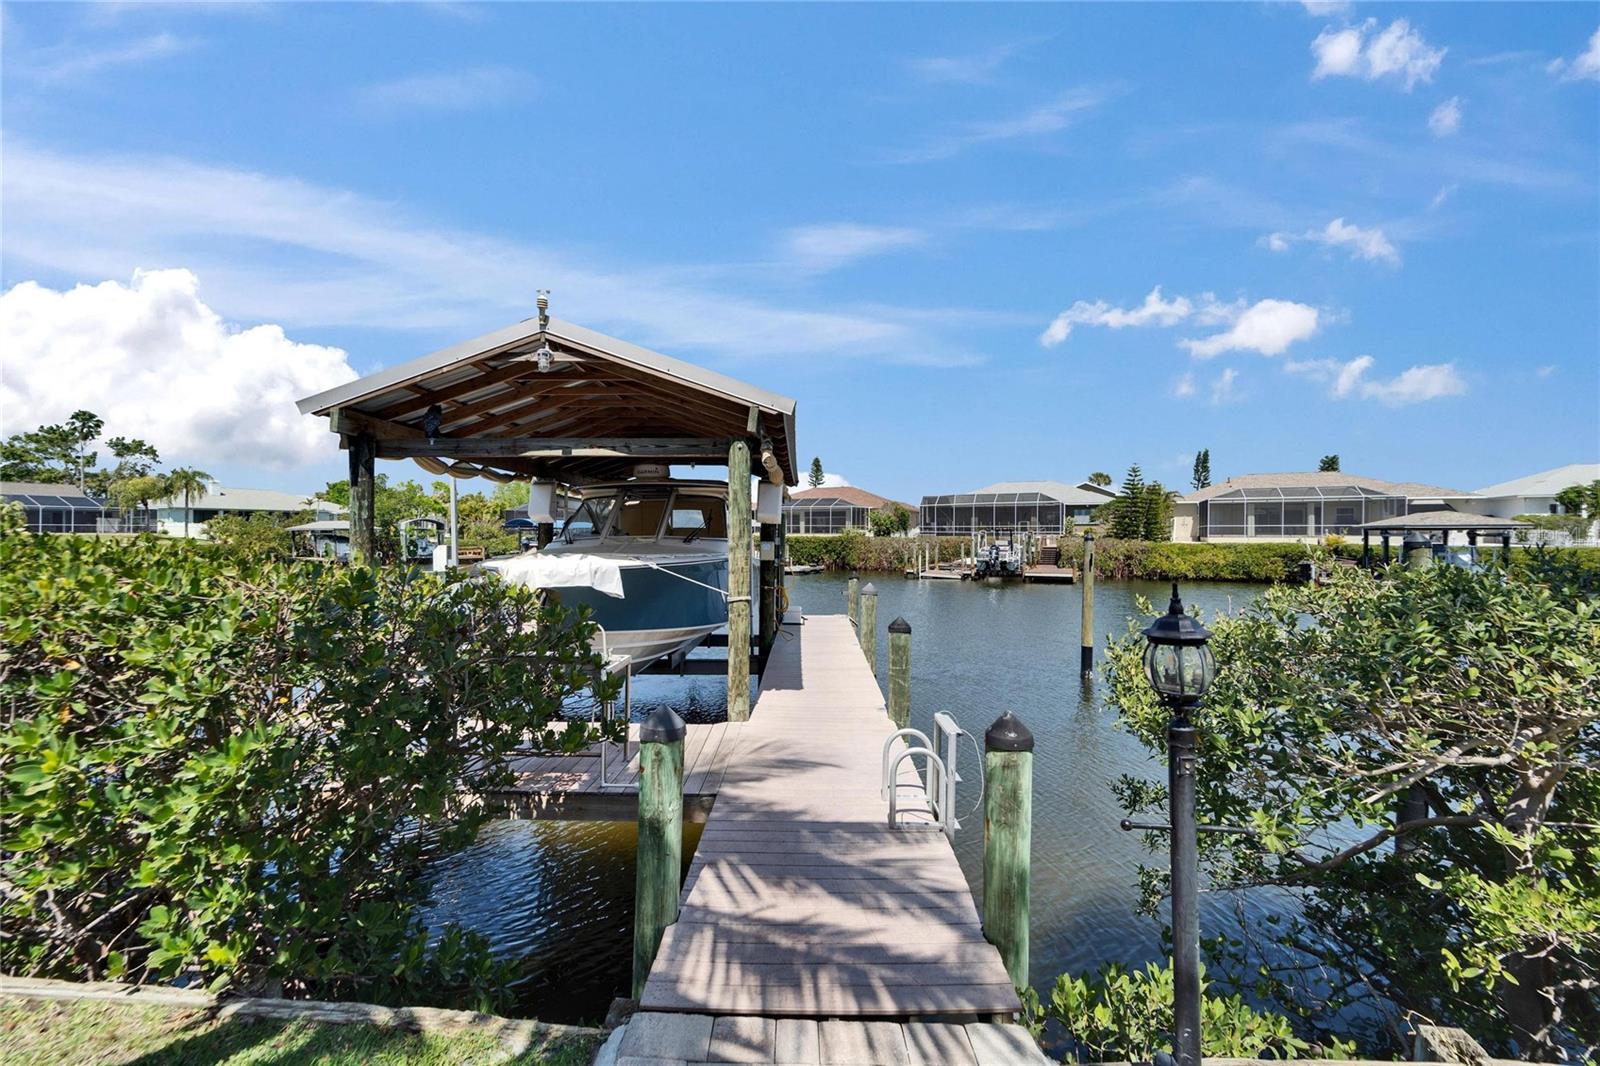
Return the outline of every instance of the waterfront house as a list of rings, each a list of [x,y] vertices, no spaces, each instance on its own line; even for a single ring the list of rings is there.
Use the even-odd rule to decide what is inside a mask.
[[[23,482],[0,482],[0,495],[5,503],[20,506],[27,528],[34,532],[83,533],[123,533],[148,531],[153,525],[152,512],[142,509],[122,511],[70,484]]]
[[[837,534],[848,530],[871,531],[871,514],[876,511],[889,511],[899,506],[911,514],[914,532],[917,509],[911,505],[888,499],[866,490],[850,486],[813,488],[792,492],[783,505],[783,518],[791,534]]]
[[[1073,528],[1092,524],[1096,510],[1116,497],[1115,489],[1086,482],[1070,485],[1055,480],[999,482],[965,493],[923,496],[920,509],[920,528],[924,535],[965,536],[975,533],[1030,530],[1039,536],[1058,536]]]
[[[1476,513],[1508,518],[1521,515],[1564,513],[1564,509],[1556,500],[1555,495],[1574,485],[1586,486],[1600,479],[1600,463],[1578,463],[1559,467],[1478,489],[1475,494],[1478,498],[1470,508]]]
[[[229,488],[213,482],[204,493],[190,498],[186,507],[182,495],[154,503],[157,524],[161,532],[177,536],[206,537],[205,524],[218,516],[266,514],[282,520],[309,514],[311,521],[331,521],[347,517],[347,509],[339,504],[311,496],[261,489]]]
[[[1292,541],[1315,543],[1330,535],[1351,536],[1366,524],[1383,519],[1429,511],[1452,510],[1474,513],[1480,498],[1474,493],[1414,482],[1392,482],[1338,471],[1243,474],[1181,497],[1173,506],[1172,540],[1183,542]]]

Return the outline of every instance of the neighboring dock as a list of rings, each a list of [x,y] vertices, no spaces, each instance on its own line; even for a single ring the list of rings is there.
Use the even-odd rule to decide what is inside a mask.
[[[1070,584],[1075,582],[1076,578],[1075,571],[1069,567],[1062,567],[1051,564],[1039,563],[1028,567],[1023,574],[1024,581],[1034,583],[1047,583]]]
[[[881,784],[882,744],[894,731],[874,674],[865,660],[854,629],[844,616],[818,616],[785,628],[771,654],[751,720],[742,725],[684,885],[680,916],[666,931],[641,997],[642,1009],[696,1014],[839,1018],[1008,1015],[1020,1010],[1020,1001],[996,949],[986,941],[968,886],[948,839],[935,829],[889,829]]]

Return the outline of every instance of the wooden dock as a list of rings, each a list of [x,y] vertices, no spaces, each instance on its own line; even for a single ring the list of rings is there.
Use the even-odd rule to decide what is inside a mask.
[[[640,1001],[644,1011],[821,1018],[984,1016],[1017,1012],[1021,1005],[997,951],[986,941],[965,879],[947,838],[934,828],[889,829],[881,791],[881,746],[893,731],[881,693],[846,617],[821,615],[784,628],[768,662],[752,717],[719,749],[725,762],[718,794],[688,873],[679,920],[666,931]],[[982,831],[974,820],[964,832]]]
[[[581,754],[520,757],[510,763],[517,780],[510,789],[488,797],[510,816],[581,820],[631,820],[636,816],[639,771],[638,748],[639,723],[630,724],[629,744],[625,755],[621,745],[593,745]],[[684,744],[684,818],[697,822],[705,821],[723,781],[731,754],[746,723],[689,724]],[[601,766],[602,750],[606,750],[606,782],[602,784]]]
[[[1075,571],[1069,567],[1062,567],[1052,564],[1039,563],[1029,567],[1024,571],[1023,577],[1025,581],[1036,583],[1063,583],[1068,584],[1075,583]]]

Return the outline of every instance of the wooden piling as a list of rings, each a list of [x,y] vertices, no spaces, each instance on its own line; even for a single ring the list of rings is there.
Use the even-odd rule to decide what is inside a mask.
[[[859,625],[859,579],[853,575],[847,582],[846,588],[847,616],[853,624]]]
[[[1092,673],[1095,641],[1094,630],[1095,540],[1092,531],[1086,531],[1083,538],[1083,552],[1081,585],[1082,589],[1082,600],[1080,630],[1080,671],[1085,674]]]
[[[750,711],[749,674],[752,614],[751,593],[752,514],[751,503],[750,446],[748,440],[738,439],[729,445],[727,522],[729,559],[728,578],[728,632],[727,721],[740,722],[748,720]]]
[[[637,818],[636,879],[632,989],[632,998],[640,998],[665,930],[678,918],[683,839],[683,788],[685,723],[670,710],[659,706],[640,727],[639,742],[640,771]]]
[[[858,634],[863,652],[871,669],[875,675],[876,667],[877,641],[876,630],[877,604],[877,591],[874,584],[868,583],[860,591],[859,609],[860,613]]]
[[[760,603],[759,630],[760,647],[763,655],[769,650],[776,636],[778,621],[778,588],[781,577],[777,559],[777,523],[761,523],[760,530],[761,556],[759,570]]]
[[[353,564],[375,565],[377,561],[377,550],[375,515],[375,464],[376,442],[369,434],[356,434],[347,438],[350,497],[350,559]]]
[[[888,712],[897,729],[908,727],[910,717],[911,625],[902,617],[898,617],[888,625],[889,639],[889,673]]]
[[[554,538],[554,522],[542,522],[536,524],[536,544],[538,548],[542,549],[550,544]]]
[[[1402,556],[1407,569],[1421,569],[1433,566],[1433,555],[1431,542],[1422,534],[1410,533],[1402,541]]]
[[[1008,710],[985,733],[983,895],[983,929],[986,939],[998,949],[1015,987],[1027,987],[1029,979],[1032,766],[1034,738],[1025,725]]]

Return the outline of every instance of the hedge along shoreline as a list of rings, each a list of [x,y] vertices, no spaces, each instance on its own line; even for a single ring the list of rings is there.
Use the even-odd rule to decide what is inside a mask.
[[[1359,542],[1324,546],[1274,542],[1240,543],[1182,543],[1142,541],[1096,537],[1096,576],[1116,580],[1192,580],[1270,583],[1296,579],[1300,564],[1321,554],[1357,560],[1362,552]],[[914,538],[843,535],[793,535],[787,538],[789,562],[794,565],[819,565],[829,570],[872,572],[900,572],[914,565],[918,545],[926,549],[937,543],[939,560],[949,562],[970,551],[969,537]],[[1563,558],[1575,560],[1583,570],[1600,573],[1600,548],[1559,549]],[[1082,570],[1083,539],[1076,536],[1061,537],[1062,565]],[[1525,557],[1529,549],[1512,548],[1513,566]]]

